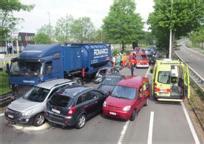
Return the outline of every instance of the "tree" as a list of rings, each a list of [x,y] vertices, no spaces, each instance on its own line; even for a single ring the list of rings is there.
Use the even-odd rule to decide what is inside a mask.
[[[16,11],[22,11],[20,10],[26,11],[30,11],[33,7],[33,5],[26,5],[22,4],[19,0],[1,0],[0,5],[0,37],[1,37],[3,41],[0,42],[1,43],[7,39],[9,32],[13,30],[18,23],[20,19],[13,16],[13,12]]]
[[[152,31],[154,35],[155,35],[157,39],[157,43],[158,43],[160,47],[164,47],[167,48],[169,43],[169,30],[172,29],[173,31],[173,40],[180,37],[181,36],[186,36],[188,33],[197,28],[203,23],[204,8],[204,4],[202,0],[174,0],[172,5],[171,0],[161,1],[163,0],[155,0],[155,4],[154,8],[155,10],[149,17],[148,22],[151,26]]]
[[[34,38],[34,42],[37,44],[47,44],[51,43],[51,38],[49,37],[50,36],[44,33],[37,33]]]
[[[75,41],[83,43],[84,42],[92,42],[94,38],[95,30],[95,28],[89,17],[83,17],[76,19],[71,26],[71,33],[73,37],[73,38]]]
[[[142,33],[143,24],[142,21],[141,17],[137,14],[135,12],[136,9],[134,0],[114,0],[114,2],[110,9],[110,11],[107,17],[104,19],[103,30],[104,33],[107,41],[113,43],[118,43],[122,44],[122,48],[124,49],[124,45],[128,43],[131,43],[136,42],[139,40]]]
[[[55,27],[55,32],[56,40],[58,40],[60,42],[69,42],[71,39],[71,27],[73,23],[74,20],[72,16],[68,16],[68,14],[65,18],[61,17],[63,18],[58,19]]]
[[[55,36],[54,35],[54,27],[52,25],[48,24],[41,26],[40,30],[39,28],[37,32],[38,33],[43,33],[49,36],[52,40],[53,41]]]
[[[204,48],[204,27],[202,27],[197,30],[191,33],[190,36],[191,41],[195,43],[201,43],[202,44],[202,48]]]

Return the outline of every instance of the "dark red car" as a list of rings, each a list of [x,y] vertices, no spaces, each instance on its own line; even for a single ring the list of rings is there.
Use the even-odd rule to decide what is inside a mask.
[[[120,81],[114,89],[111,95],[107,97],[103,104],[103,112],[104,116],[108,116],[110,117],[117,118],[125,120],[131,120],[131,121],[135,120],[137,114],[144,105],[147,105],[147,99],[149,98],[150,94],[150,87],[148,78],[139,76],[135,77],[127,78],[125,79]]]

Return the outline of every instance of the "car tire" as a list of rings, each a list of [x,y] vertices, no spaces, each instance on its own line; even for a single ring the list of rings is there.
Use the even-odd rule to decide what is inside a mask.
[[[73,79],[73,81],[80,85],[83,85],[82,79],[78,77],[77,77]]]
[[[85,126],[86,122],[86,115],[85,114],[81,114],[78,119],[76,124],[76,128],[79,129],[83,128]]]
[[[144,105],[144,106],[148,106],[148,99],[147,99]]]
[[[42,126],[40,125],[44,124],[45,120],[45,118],[43,113],[41,113],[37,114],[34,118],[33,123],[34,126]]]
[[[135,120],[137,115],[137,111],[135,110],[134,110],[131,115],[130,120],[130,121],[134,121]]]

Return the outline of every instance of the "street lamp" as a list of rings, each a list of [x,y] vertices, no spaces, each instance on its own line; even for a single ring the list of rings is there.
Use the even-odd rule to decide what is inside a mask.
[[[171,25],[171,20],[170,22],[170,31],[169,44],[169,59],[173,58],[172,57],[172,37],[173,29]],[[171,0],[171,16],[172,18],[173,6],[173,0]],[[170,17],[170,19],[171,19],[171,18]]]

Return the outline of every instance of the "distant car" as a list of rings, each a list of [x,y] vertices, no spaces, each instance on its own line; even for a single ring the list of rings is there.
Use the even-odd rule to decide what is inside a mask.
[[[148,55],[147,58],[148,56],[149,63],[150,65],[154,65],[156,61],[156,58],[152,55]]]
[[[100,68],[97,72],[94,80],[94,83],[99,84],[97,83],[101,83],[105,75],[111,74],[115,74],[119,73],[119,69],[111,67],[102,67],[104,68]]]
[[[117,84],[120,80],[124,79],[124,76],[119,74],[118,75],[114,74],[110,75],[108,75],[104,77],[103,81],[101,83],[98,87],[98,91],[99,90],[106,94],[107,95],[112,92],[112,91]]]
[[[64,87],[77,85],[77,84],[67,79],[55,79],[57,80],[52,80],[44,82],[35,86],[23,96],[18,99],[17,99],[10,104],[8,106],[5,112],[5,116],[7,120],[12,122],[15,123],[23,123],[23,124],[27,123],[31,123],[36,126],[38,126],[42,125],[45,121],[44,112],[48,98],[50,98],[50,96],[58,90]]]
[[[79,129],[85,126],[87,120],[97,114],[101,112],[103,103],[106,97],[103,93],[95,89],[86,87],[78,87],[74,88],[70,88],[64,89],[58,92],[48,101],[45,115],[47,120],[51,123],[52,123],[63,126],[64,127],[70,126],[74,126],[78,129]]]
[[[146,55],[147,54],[137,53],[136,56],[136,67],[139,68],[148,68],[149,66],[149,61]]]
[[[150,87],[148,78],[139,76],[135,77],[131,77],[120,81],[114,89],[111,95],[107,97],[103,104],[103,115],[105,116],[109,116],[109,117],[121,119],[126,120],[131,120],[131,121],[135,120],[136,117],[138,112],[139,112],[144,105],[147,105],[147,99],[149,98],[150,94]]]

